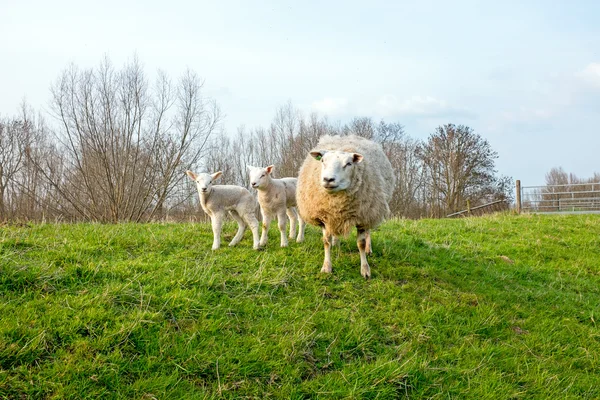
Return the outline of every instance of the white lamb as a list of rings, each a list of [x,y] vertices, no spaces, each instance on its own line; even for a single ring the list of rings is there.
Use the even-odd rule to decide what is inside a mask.
[[[278,225],[281,237],[281,247],[286,247],[288,244],[288,239],[285,234],[287,221],[286,213],[290,221],[289,239],[293,239],[295,235],[297,222],[299,227],[296,241],[301,243],[304,239],[305,222],[298,215],[296,208],[296,190],[297,178],[286,178],[276,179],[271,176],[274,166],[272,165],[265,168],[248,166],[250,181],[252,187],[258,190],[258,201],[260,205],[263,220],[260,246],[265,246],[268,238],[268,232],[271,221],[276,217],[278,220]]]
[[[357,136],[324,136],[306,158],[300,170],[298,180],[297,199],[300,216],[308,223],[322,227],[325,256],[321,272],[332,273],[331,256],[331,245],[335,236],[347,235],[352,227],[357,227],[357,240],[361,261],[361,275],[366,278],[370,278],[370,268],[365,254],[372,252],[371,247],[370,230],[376,227],[390,215],[389,205],[395,183],[392,166],[379,144]]]
[[[221,171],[215,173],[211,175],[206,173],[196,174],[189,170],[185,173],[196,183],[202,208],[208,214],[211,219],[213,233],[214,237],[212,248],[214,251],[220,247],[220,238],[223,221],[226,213],[229,213],[234,220],[238,223],[238,229],[237,233],[228,246],[234,246],[240,242],[247,226],[249,226],[253,235],[253,249],[259,249],[259,232],[258,221],[255,215],[257,204],[255,199],[247,189],[239,186],[229,185],[213,185],[213,182],[222,175]]]

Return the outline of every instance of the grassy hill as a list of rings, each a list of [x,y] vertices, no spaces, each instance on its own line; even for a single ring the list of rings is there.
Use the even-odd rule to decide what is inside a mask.
[[[277,231],[273,229],[266,251],[252,251],[249,231],[239,247],[211,251],[212,234],[209,225],[180,224],[102,225],[98,224],[10,226],[0,227],[0,398],[121,398],[125,399],[220,398],[470,398],[474,399],[567,398],[600,398],[600,221],[600,216],[496,216],[469,219],[388,222],[373,234],[374,254],[370,259],[373,277],[370,281],[362,280],[354,236],[345,240],[333,253],[333,275],[320,274],[323,253],[319,231],[308,229],[306,243],[279,249]],[[231,239],[236,227],[225,226],[225,239]]]

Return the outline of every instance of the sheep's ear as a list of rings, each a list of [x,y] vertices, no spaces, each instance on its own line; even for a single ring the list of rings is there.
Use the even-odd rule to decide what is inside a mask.
[[[354,163],[358,163],[362,162],[363,158],[364,158],[363,155],[362,155],[358,153],[353,153],[353,161]]]
[[[212,181],[213,181],[217,179],[222,176],[222,171],[219,171],[211,175]]]
[[[193,172],[189,170],[187,170],[186,173],[191,179],[195,181],[197,177],[197,175]]]
[[[250,171],[255,168],[254,166],[250,165],[246,165],[247,172],[248,171]]]
[[[272,171],[274,167],[274,165],[269,165],[271,166],[267,166],[265,169],[267,174],[271,174]]]
[[[326,152],[327,151],[313,151],[309,153],[315,160],[320,161]]]

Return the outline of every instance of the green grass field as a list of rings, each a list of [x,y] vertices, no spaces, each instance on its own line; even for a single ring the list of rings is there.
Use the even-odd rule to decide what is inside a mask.
[[[280,249],[277,230],[273,227],[266,251],[252,251],[249,231],[239,246],[211,251],[212,233],[206,224],[41,225],[0,227],[0,398],[202,399],[207,398],[311,398],[600,399],[600,301],[600,215],[554,216],[494,216],[468,219],[389,222],[373,233],[374,255],[370,257],[373,278],[367,282],[360,276],[359,257],[353,235],[333,251],[333,275],[320,275],[323,253],[320,234],[315,228],[307,229],[307,242]],[[230,224],[224,228],[224,240],[231,240],[236,228]]]

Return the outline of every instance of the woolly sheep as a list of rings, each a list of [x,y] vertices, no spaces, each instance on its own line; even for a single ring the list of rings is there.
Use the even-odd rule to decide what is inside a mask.
[[[380,145],[367,139],[352,135],[353,136],[323,136],[306,158],[300,170],[298,180],[297,199],[300,215],[306,222],[323,228],[324,260],[321,272],[332,273],[331,256],[331,245],[336,236],[347,235],[353,226],[357,228],[357,240],[361,261],[361,275],[366,278],[370,278],[370,268],[365,255],[372,252],[371,245],[370,230],[376,227],[390,215],[389,205],[395,183],[392,167]]]
[[[238,224],[238,229],[237,233],[228,246],[234,246],[240,242],[247,226],[249,226],[253,236],[253,249],[259,249],[259,231],[258,222],[255,214],[257,206],[256,200],[248,190],[240,186],[228,185],[213,185],[213,182],[223,174],[220,171],[213,174],[203,173],[196,174],[189,170],[185,173],[196,183],[202,208],[210,217],[214,236],[212,248],[214,251],[220,247],[220,238],[223,221],[227,211]]]
[[[277,179],[272,177],[273,164],[265,168],[259,167],[254,167],[249,165],[248,168],[251,186],[258,190],[258,201],[260,205],[263,221],[260,245],[265,247],[268,237],[268,230],[272,219],[277,218],[281,237],[281,247],[285,247],[289,244],[285,233],[286,227],[286,213],[289,219],[290,223],[289,239],[293,239],[296,231],[296,226],[298,221],[298,232],[296,241],[301,243],[304,239],[305,222],[298,215],[296,208],[296,192],[297,178],[285,178]]]

